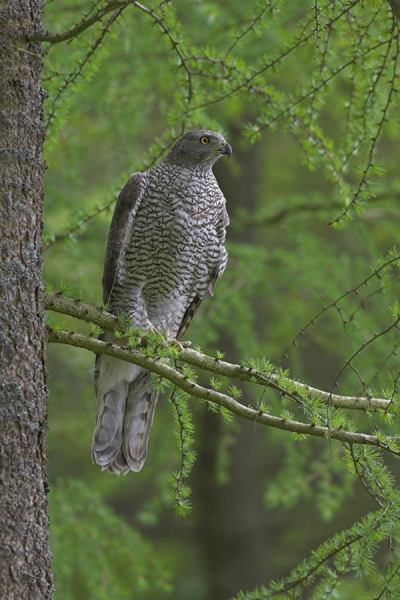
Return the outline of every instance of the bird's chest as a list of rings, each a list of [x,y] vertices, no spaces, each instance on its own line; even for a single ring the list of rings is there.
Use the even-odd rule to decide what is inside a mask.
[[[166,250],[170,247],[181,252],[186,246],[188,250],[194,245],[203,245],[215,231],[215,223],[221,210],[220,199],[221,193],[212,186],[208,186],[203,182],[192,182],[190,186],[181,181],[176,181],[171,185],[159,185],[154,188],[149,187],[144,197],[135,220],[134,229],[141,230],[146,236],[150,245],[161,251]]]
[[[130,243],[126,253],[124,263],[127,274],[133,273],[143,288],[145,294],[165,297],[171,295],[171,287],[181,293],[186,290],[192,280],[206,281],[210,270],[214,270],[221,251],[217,230],[224,208],[224,198],[216,182],[185,177],[167,177],[168,173],[164,176],[159,175],[153,180],[149,179],[133,224]],[[160,285],[164,286],[161,294],[159,289]]]

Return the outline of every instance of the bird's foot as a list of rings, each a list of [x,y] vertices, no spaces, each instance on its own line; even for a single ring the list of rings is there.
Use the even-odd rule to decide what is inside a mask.
[[[172,339],[173,340],[169,340],[168,345],[171,346],[176,346],[181,352],[183,349],[183,345],[179,341]]]
[[[169,341],[169,343],[170,345],[177,346],[180,351],[181,351],[185,348],[186,348],[190,347],[191,343],[190,341],[179,342],[179,341],[173,339]]]

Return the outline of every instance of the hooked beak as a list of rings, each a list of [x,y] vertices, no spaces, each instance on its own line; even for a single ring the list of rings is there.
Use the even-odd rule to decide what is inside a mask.
[[[227,143],[226,143],[220,148],[219,153],[222,155],[226,154],[228,156],[228,160],[232,153],[232,149],[231,146]]]

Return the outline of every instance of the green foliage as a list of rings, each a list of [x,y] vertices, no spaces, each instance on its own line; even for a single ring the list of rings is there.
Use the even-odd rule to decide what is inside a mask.
[[[178,471],[173,471],[170,478],[171,488],[170,496],[177,516],[183,517],[188,515],[191,510],[191,503],[189,499],[191,494],[190,487],[183,482],[188,478],[193,466],[196,457],[196,453],[193,449],[194,439],[194,427],[192,421],[192,417],[187,404],[188,396],[176,387],[170,396],[169,401],[174,408],[175,416],[175,422],[178,427],[176,437],[181,457],[181,463]]]
[[[328,597],[340,597],[340,591],[336,591],[341,579],[346,573],[355,572],[358,577],[368,576],[374,568],[374,556],[380,543],[385,536],[382,531],[386,529],[392,517],[388,517],[386,511],[380,511],[368,516],[348,530],[335,535],[332,539],[323,544],[285,578],[271,583],[269,588],[261,588],[249,594],[240,593],[235,600],[252,600],[256,598],[269,598],[278,595],[283,598],[301,598],[303,589],[312,587],[312,600],[321,600]],[[394,579],[391,570],[390,580]],[[369,543],[364,543],[367,538]],[[342,583],[341,587],[346,587]],[[387,585],[386,581],[383,586]]]
[[[231,385],[228,391],[231,396],[235,399],[237,400],[238,399],[242,396],[243,392],[235,385]]]
[[[51,316],[47,314],[46,317],[46,324],[49,328],[57,331],[58,330],[60,331],[65,330],[65,322],[58,319],[53,316]]]
[[[91,323],[90,326],[91,334],[97,336],[101,335],[103,332],[103,331],[100,327],[95,324]]]
[[[155,556],[150,544],[144,540],[140,534],[115,515],[114,511],[104,503],[100,495],[81,482],[70,480],[60,480],[52,489],[50,497],[50,511],[52,519],[51,542],[54,555],[54,570],[56,597],[62,600],[80,599],[84,600],[117,598],[122,600],[134,597],[145,598],[164,597],[171,589],[168,573]]]
[[[212,377],[210,381],[210,385],[212,388],[213,389],[217,391],[221,390],[223,383],[222,381],[217,379],[214,377]]]
[[[199,382],[266,413],[328,428],[327,439],[311,441],[302,434],[273,431],[252,423],[258,446],[252,455],[251,433],[242,447],[240,427],[228,410],[208,401],[198,406],[177,388],[170,395],[177,433],[174,440],[171,413],[159,401],[145,470],[135,478],[119,479],[90,469],[88,447],[95,407],[90,391],[82,393],[74,380],[87,381],[89,365],[66,349],[50,380],[50,455],[59,467],[88,483],[54,484],[50,494],[57,593],[61,598],[161,597],[169,582],[143,537],[159,535],[154,545],[184,582],[173,591],[177,600],[215,598],[213,571],[224,568],[223,556],[216,556],[205,575],[207,562],[219,540],[236,530],[235,518],[225,532],[217,527],[236,495],[243,499],[237,516],[263,522],[251,501],[261,490],[241,483],[253,469],[263,488],[268,522],[276,522],[276,529],[264,535],[269,540],[268,571],[263,570],[264,586],[237,596],[240,600],[260,598],[374,598],[399,596],[399,492],[393,475],[397,467],[385,458],[399,452],[399,443],[389,438],[398,431],[399,383],[398,352],[400,257],[397,247],[400,183],[398,168],[399,32],[387,2],[252,2],[154,2],[111,13],[69,43],[49,47],[45,62],[47,164],[45,280],[57,290],[62,273],[61,293],[68,294],[70,284],[95,305],[101,305],[101,269],[112,205],[129,173],[156,165],[183,131],[202,126],[218,129],[231,141],[235,152],[228,164],[216,166],[232,220],[228,235],[229,264],[212,301],[205,300],[189,331],[195,349],[254,370],[254,375],[276,375],[282,392],[233,382],[199,374]],[[145,355],[175,364],[185,378],[198,380],[191,366],[176,364],[178,347],[154,332],[146,335],[130,325],[125,314],[118,317],[128,331],[116,336]],[[351,411],[335,409],[320,396],[294,384],[290,376],[328,392],[390,399],[388,410]],[[48,1],[45,11],[45,28],[63,32],[84,17],[79,2],[70,0],[61,7]],[[386,451],[357,446],[341,448],[328,434],[334,428],[375,434]],[[237,481],[228,503],[218,502],[219,488],[211,488],[215,478],[225,488]],[[192,497],[194,508],[182,526],[178,520],[163,529],[171,503],[179,517],[189,515]],[[198,535],[206,512],[215,514],[214,529]],[[203,421],[223,418],[210,440]],[[126,522],[136,516],[145,530],[142,538]],[[84,8],[90,16],[107,4],[103,0]],[[160,392],[170,385],[156,376],[151,380]],[[201,492],[212,490],[209,506],[201,506]],[[225,546],[247,548],[244,537]],[[46,323],[55,330],[65,326],[52,318]],[[124,520],[116,516],[110,504],[120,507]],[[186,526],[181,538],[170,533]],[[68,457],[63,448],[76,441]],[[195,547],[195,566],[189,559]]]

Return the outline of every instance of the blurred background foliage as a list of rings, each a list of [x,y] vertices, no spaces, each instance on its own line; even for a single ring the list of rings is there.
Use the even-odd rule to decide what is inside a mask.
[[[398,240],[400,183],[397,87],[398,30],[386,2],[296,1],[261,2],[177,0],[146,5],[163,23],[164,33],[147,12],[133,6],[111,14],[75,39],[49,47],[45,63],[46,115],[45,282],[57,289],[100,307],[102,267],[113,202],[129,174],[158,162],[183,131],[199,127],[221,130],[234,149],[231,161],[218,161],[214,172],[226,196],[231,222],[227,238],[230,261],[213,299],[205,300],[186,337],[213,356],[220,349],[231,363],[262,355],[314,387],[343,394],[365,395],[367,388],[379,397],[388,386],[395,397],[398,374],[398,328],[392,327],[399,275],[396,267],[360,287]],[[170,474],[180,465],[173,411],[163,396],[158,406],[145,468],[141,473],[119,478],[90,464],[90,445],[97,405],[92,384],[94,357],[85,351],[53,345],[48,349],[50,515],[57,600],[144,599],[225,600],[285,575],[329,537],[352,525],[378,506],[346,465],[340,443],[317,439],[297,441],[289,433],[235,420],[229,424],[198,402],[191,401],[197,459],[190,477],[192,513],[184,519],[175,518],[170,497]],[[388,544],[389,533],[376,546],[375,569],[365,564],[363,578],[345,576],[322,589],[310,586],[303,597],[355,599],[396,587],[389,571],[397,553]],[[43,16],[44,28],[62,32],[106,3],[83,4],[78,0],[47,0]],[[354,414],[354,426],[367,432],[376,429],[375,415]],[[261,399],[251,386],[243,385],[243,404],[254,404]],[[262,399],[279,413],[282,400],[270,389]],[[88,332],[87,325],[64,318],[66,327]],[[336,300],[358,285],[360,289],[335,305]],[[387,463],[396,476],[399,466],[390,456]],[[387,331],[358,352],[376,333]],[[247,598],[268,597],[259,591]]]

